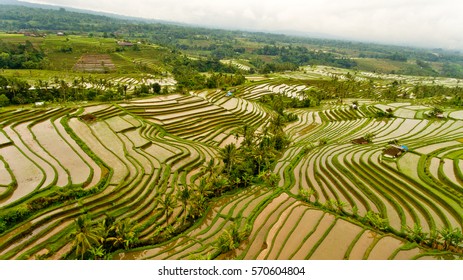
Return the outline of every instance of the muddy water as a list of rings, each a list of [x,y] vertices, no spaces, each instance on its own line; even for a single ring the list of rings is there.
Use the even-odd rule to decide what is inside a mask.
[[[402,170],[405,170],[406,173],[417,181],[424,185],[427,183],[422,182],[419,176],[418,172],[417,167],[411,169],[410,166],[417,166],[417,162],[420,156],[408,153],[401,157],[398,163],[399,168],[403,166]],[[435,204],[438,208],[450,222],[453,225],[460,225],[460,223],[456,220],[454,216],[449,213],[446,209],[439,204]],[[431,215],[435,222],[437,228],[441,228],[445,226],[444,222],[438,213],[437,213],[433,209],[429,208]],[[435,201],[434,197],[430,197],[428,193],[422,193],[427,197],[429,197],[429,201]],[[417,191],[422,192],[419,188]]]
[[[3,158],[9,165],[15,177],[17,182],[17,186],[11,196],[4,200],[0,202],[0,206],[7,205],[29,194],[35,190],[41,185],[44,178],[43,172],[32,162],[27,158],[14,146],[8,146],[0,149],[0,154]]]
[[[46,175],[46,179],[42,187],[47,187],[51,185],[55,179],[55,176],[57,176],[56,181],[54,184],[61,187],[66,186],[69,182],[68,175],[61,165],[36,141],[35,137],[29,129],[28,126],[31,123],[23,123],[16,126],[15,129],[20,136],[23,143],[19,143],[19,137],[15,142],[19,145],[18,147],[22,149],[27,148],[37,156],[35,157],[31,157],[37,164],[39,166],[42,168]],[[60,174],[65,174],[61,176]],[[24,146],[22,146],[24,142]]]
[[[95,186],[101,179],[102,174],[102,170],[101,169],[90,156],[85,153],[82,149],[69,135],[61,124],[60,122],[62,118],[58,118],[60,119],[55,120],[54,124],[62,138],[70,145],[83,160],[93,171],[93,176],[88,186],[91,187]]]
[[[416,148],[415,152],[423,154],[427,154],[431,153],[436,150],[454,146],[461,145],[461,142],[455,141],[449,141],[447,142],[443,142],[435,144],[428,145],[417,149]]]
[[[443,172],[450,181],[452,181],[454,184],[462,186],[462,185],[458,180],[455,173],[454,168],[454,164],[453,160],[449,159],[444,159],[443,168]]]
[[[329,228],[336,222],[334,216],[329,214],[325,214],[318,225],[316,227],[314,232],[306,239],[304,243],[301,244],[300,248],[297,252],[292,258],[293,259],[298,260],[302,260],[306,259],[316,243],[320,240]]]
[[[150,142],[149,140],[145,138],[140,134],[142,132],[138,129],[136,130],[131,130],[124,133],[124,135],[126,135],[136,148],[144,146]]]
[[[132,124],[132,126],[137,127],[137,128],[141,126],[142,125],[141,122],[131,115],[125,115],[123,116],[122,117],[122,118]]]
[[[358,226],[343,220],[338,220],[335,225],[330,231],[330,232],[309,259],[318,260],[342,260],[348,248],[351,243],[355,238],[363,229]]]
[[[395,238],[388,236],[384,236],[386,237],[381,238],[371,251],[368,257],[369,260],[387,260],[392,254],[398,248],[403,245],[402,241]]]
[[[8,171],[5,166],[5,164],[1,159],[0,161],[0,185],[4,185],[5,186],[9,185],[12,181],[13,180],[11,175]],[[0,192],[1,194],[1,190],[0,188]]]
[[[375,233],[371,231],[365,231],[361,236],[356,242],[351,251],[348,257],[348,259],[353,260],[360,260],[364,259],[364,256],[367,250],[375,240],[375,239],[380,237]]]
[[[29,244],[17,253],[12,259],[15,259],[24,254],[30,249],[41,244],[48,242],[46,241],[62,231],[63,230],[70,225],[74,223],[74,221],[66,221],[62,223],[61,223],[49,231],[45,233],[42,232],[44,228],[44,227],[37,228],[29,237],[30,238],[34,237],[34,236],[39,234],[43,234],[44,235],[40,238]],[[33,255],[40,254],[38,253],[37,253]]]
[[[99,111],[104,110],[110,107],[112,105],[96,105],[98,106],[93,106],[85,107],[84,111],[81,115],[88,114],[94,113]]]
[[[95,137],[92,133],[88,126],[78,120],[73,118],[69,122],[70,127],[72,128],[79,138],[81,138],[92,151],[107,164],[114,170],[113,176],[110,180],[110,183],[117,184],[125,177],[128,171],[127,166],[118,158],[101,144]]]
[[[110,127],[113,131],[118,132],[129,129],[134,127],[132,124],[121,117],[119,116],[115,116],[108,119],[105,119],[105,121]]]
[[[298,251],[305,238],[309,233],[315,229],[317,224],[322,218],[324,214],[322,211],[307,209],[302,216],[300,221],[296,226],[290,236],[289,235],[282,251],[277,255],[278,259],[293,259],[292,256],[294,254]]]
[[[6,144],[11,142],[1,130],[0,133],[0,145]]]
[[[32,127],[32,130],[40,143],[67,171],[64,175],[62,172],[58,172],[59,177],[64,176],[70,176],[70,179],[73,184],[82,184],[90,177],[90,168],[57,132],[51,122],[44,122]]]
[[[293,230],[297,227],[299,223],[305,221],[300,221],[300,218],[303,217],[304,213],[308,210],[306,206],[302,205],[297,205],[295,204],[293,208],[284,212],[280,218],[280,226],[276,228],[277,222],[271,230],[267,239],[267,244],[273,244],[266,251],[265,259],[278,259],[279,252],[286,250],[291,250],[291,248],[287,246],[286,242],[288,237]],[[287,218],[283,221],[285,213]],[[265,250],[261,253],[262,255]]]

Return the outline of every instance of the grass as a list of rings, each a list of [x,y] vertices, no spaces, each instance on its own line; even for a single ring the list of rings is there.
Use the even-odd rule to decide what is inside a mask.
[[[354,60],[357,62],[359,70],[370,72],[390,73],[402,69],[404,69],[402,68],[408,64],[405,62],[394,61],[386,59],[361,58],[358,58]]]

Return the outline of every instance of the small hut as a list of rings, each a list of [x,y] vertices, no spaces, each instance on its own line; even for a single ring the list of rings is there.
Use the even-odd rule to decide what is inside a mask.
[[[355,144],[368,144],[371,142],[369,141],[363,137],[362,137],[352,140],[352,143]]]
[[[125,47],[130,47],[134,45],[133,43],[124,41],[119,41],[116,43],[120,46]]]
[[[383,152],[384,157],[391,158],[397,158],[401,156],[404,153],[408,151],[408,147],[404,146],[405,145],[399,146],[394,146],[396,145],[392,146],[391,146],[385,149]]]

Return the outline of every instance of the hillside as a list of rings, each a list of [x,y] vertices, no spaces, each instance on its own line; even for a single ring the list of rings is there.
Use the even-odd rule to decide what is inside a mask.
[[[0,204],[0,259],[134,259],[343,260],[461,259],[463,239],[463,119],[462,56],[442,50],[429,50],[238,31],[217,30],[169,24],[151,23],[66,11],[4,5],[0,11]]]
[[[218,60],[229,60],[244,61],[254,71],[265,73],[286,70],[293,70],[300,66],[311,64],[318,64],[385,73],[393,73],[409,75],[463,77],[463,57],[460,53],[438,49],[430,50],[406,47],[392,46],[354,42],[307,38],[264,33],[256,33],[240,31],[218,30],[175,24],[151,23],[145,20],[123,19],[100,15],[95,15],[61,9],[55,10],[9,5],[3,5],[0,14],[0,30],[11,32],[32,33],[50,33],[63,32],[70,34],[99,37],[115,38],[119,40],[142,41],[174,49],[193,57],[208,57]]]

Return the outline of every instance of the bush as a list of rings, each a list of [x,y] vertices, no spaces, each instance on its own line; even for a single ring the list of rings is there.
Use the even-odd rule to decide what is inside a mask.
[[[14,208],[4,213],[0,216],[0,233],[4,232],[6,230],[12,226],[20,222],[21,222],[31,215],[31,213],[30,209],[26,206],[22,205]]]
[[[388,229],[388,220],[381,217],[382,216],[378,213],[377,213],[370,211],[369,210],[363,219],[363,221],[369,225],[382,231],[384,231]]]
[[[65,189],[58,189],[49,195],[44,197],[40,197],[33,199],[25,204],[18,206],[12,208],[5,212],[0,214],[0,234],[17,224],[23,222],[37,212],[57,204],[62,203],[68,201],[73,201],[95,192],[95,188],[87,190],[82,189],[82,187],[73,187]]]
[[[225,253],[235,249],[239,247],[240,243],[248,237],[250,233],[250,227],[246,226],[244,230],[240,231],[239,232],[239,227],[235,224],[233,224],[219,236],[215,242],[215,246],[219,251],[221,253]]]
[[[10,100],[9,99],[6,95],[2,94],[1,96],[0,94],[0,107],[8,106],[10,104]]]
[[[298,120],[298,116],[296,114],[292,113],[288,113],[287,115],[286,113],[286,118],[287,122],[293,122]]]

